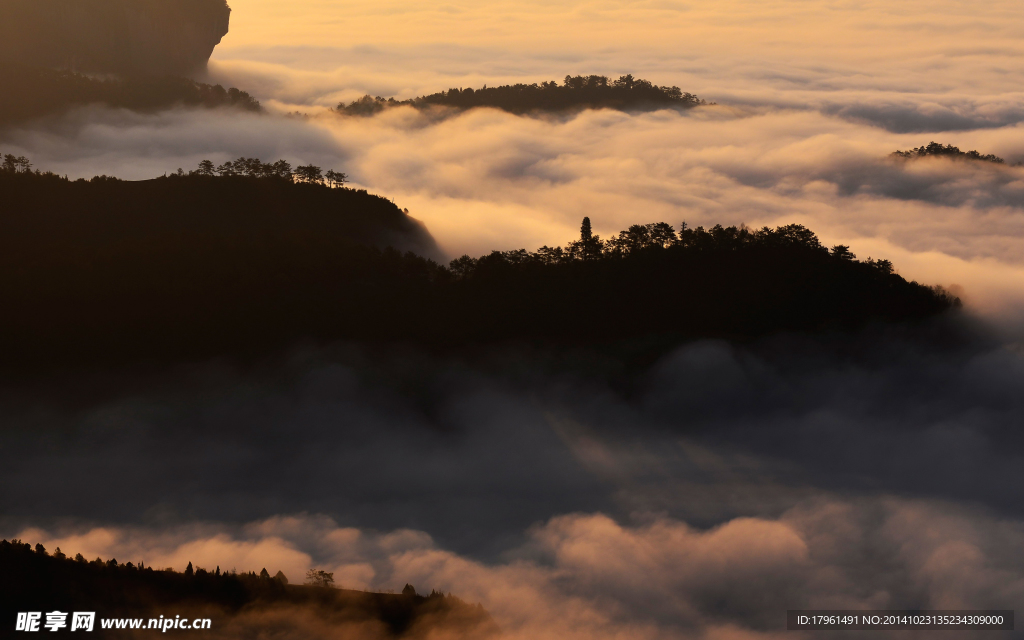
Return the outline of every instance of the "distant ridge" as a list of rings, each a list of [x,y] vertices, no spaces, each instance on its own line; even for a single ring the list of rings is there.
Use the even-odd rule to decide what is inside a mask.
[[[950,144],[945,145],[932,141],[928,145],[906,150],[898,150],[889,155],[895,158],[911,159],[929,157],[941,157],[959,160],[973,160],[1001,164],[1005,163],[1004,159],[993,154],[982,154],[976,150],[962,151],[957,147]]]
[[[371,116],[392,107],[409,106],[419,109],[434,107],[447,107],[463,110],[481,107],[491,107],[517,114],[569,111],[591,108],[607,108],[625,111],[644,111],[669,108],[686,109],[708,104],[703,100],[674,86],[659,86],[628,74],[613,80],[601,75],[577,76],[566,75],[561,85],[553,81],[529,84],[502,85],[497,87],[469,88],[455,88],[428,95],[401,101],[391,98],[365,96],[349,103],[340,103],[335,110],[339,114],[354,116]]]

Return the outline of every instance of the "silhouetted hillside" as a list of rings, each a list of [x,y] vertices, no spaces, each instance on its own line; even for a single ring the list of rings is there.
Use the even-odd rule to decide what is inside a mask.
[[[231,107],[256,112],[261,111],[260,104],[246,92],[233,88],[225,90],[222,86],[199,83],[185,78],[169,76],[145,76],[99,79],[75,73],[19,64],[0,63],[0,126],[11,124],[89,104],[99,104],[138,111],[153,111],[179,106],[204,107]]]
[[[903,280],[885,260],[858,262],[845,246],[826,250],[811,231],[797,225],[753,231],[742,228],[674,229],[666,224],[636,225],[605,242],[590,233],[587,219],[580,239],[563,248],[498,252],[476,259],[465,256],[447,266],[384,245],[428,253],[435,248],[427,234],[389,201],[366,193],[277,177],[176,175],[138,183],[107,178],[70,182],[53,175],[0,171],[0,193],[7,205],[0,213],[0,294],[7,304],[0,320],[0,357],[7,366],[28,367],[64,363],[109,363],[265,353],[300,339],[412,342],[443,347],[513,341],[582,346],[657,339],[668,345],[687,338],[714,336],[742,338],[783,331],[857,327],[871,320],[904,321],[928,317],[960,304],[943,292]]]
[[[893,157],[903,158],[944,157],[954,159],[975,160],[1003,164],[1005,160],[993,154],[982,154],[975,150],[965,152],[954,146],[948,144],[944,146],[933,141],[926,146],[917,147],[906,151],[898,150],[889,155]]]
[[[331,637],[386,638],[420,638],[442,636],[448,638],[488,638],[498,631],[492,619],[479,605],[470,605],[453,596],[433,592],[428,597],[417,595],[410,585],[401,595],[288,584],[283,574],[271,578],[269,572],[238,574],[188,567],[184,573],[109,560],[65,557],[58,548],[51,555],[40,544],[33,549],[27,543],[0,541],[0,616],[12,632],[19,612],[41,612],[38,631],[48,635],[46,612],[68,613],[62,633],[70,632],[73,612],[96,612],[93,631],[75,630],[93,638],[125,637],[126,629],[103,630],[103,619],[117,619],[138,621],[144,630],[152,619],[162,625],[162,618],[183,619],[188,624],[208,618],[209,628],[194,632],[208,638],[234,638],[259,637],[271,631],[275,638],[302,638],[306,640]]]
[[[124,74],[187,74],[204,68],[214,49],[229,29],[230,9],[223,0],[3,0],[0,4],[0,62],[13,62],[76,71]]]
[[[340,103],[335,110],[345,115],[366,116],[373,115],[391,107],[410,106],[421,109],[436,106],[450,107],[463,110],[478,107],[493,107],[517,114],[523,114],[536,111],[549,112],[576,110],[588,108],[609,108],[627,111],[672,108],[684,109],[706,104],[703,100],[676,87],[657,86],[648,81],[627,75],[610,82],[606,76],[566,76],[561,86],[554,81],[530,84],[506,85],[475,90],[471,88],[454,88],[441,92],[404,101],[388,98],[366,96],[350,103]]]

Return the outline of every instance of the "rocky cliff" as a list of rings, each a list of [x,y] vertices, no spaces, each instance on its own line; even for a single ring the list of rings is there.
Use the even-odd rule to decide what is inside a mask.
[[[230,10],[225,0],[0,0],[0,60],[87,72],[126,74],[190,74],[204,68],[215,47],[228,31]]]

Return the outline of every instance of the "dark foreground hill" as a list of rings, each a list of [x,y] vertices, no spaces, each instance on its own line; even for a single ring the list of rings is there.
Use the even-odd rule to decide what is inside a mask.
[[[706,104],[703,100],[674,86],[658,86],[646,80],[627,75],[614,80],[599,75],[567,76],[561,85],[553,81],[539,83],[507,85],[477,89],[469,88],[456,88],[406,100],[367,96],[349,103],[340,103],[336,108],[336,113],[353,116],[370,116],[392,107],[409,106],[419,109],[442,107],[464,110],[480,107],[491,107],[517,114],[540,112],[559,112],[606,108],[627,111],[644,111],[662,109],[687,109]]]
[[[196,175],[174,176],[136,183],[104,179],[70,182],[56,176],[6,171],[0,179],[0,291],[6,307],[0,319],[0,368],[23,373],[33,367],[177,361],[218,356],[259,356],[303,340],[411,343],[442,348],[513,342],[579,347],[634,343],[670,344],[699,337],[745,339],[778,332],[856,328],[872,321],[901,322],[922,320],[960,304],[945,292],[902,279],[885,260],[858,261],[846,247],[823,248],[814,233],[798,225],[752,231],[746,228],[674,229],[666,224],[636,225],[605,242],[592,234],[586,219],[580,239],[563,248],[498,252],[476,259],[465,256],[445,267],[422,256],[436,250],[428,234],[389,201],[363,192],[292,182],[292,178]]]
[[[481,607],[435,592],[424,598],[408,586],[402,594],[377,593],[312,586],[289,585],[281,573],[273,578],[267,573],[232,574],[189,567],[184,573],[109,560],[64,557],[57,549],[52,555],[39,545],[33,550],[27,543],[0,541],[0,615],[7,633],[13,633],[19,613],[42,613],[37,633],[48,634],[46,613],[59,612],[68,614],[59,632],[70,633],[73,612],[95,612],[93,631],[75,630],[95,638],[153,637],[165,633],[182,633],[182,629],[146,630],[150,620],[163,627],[163,620],[184,620],[189,625],[209,619],[208,628],[184,632],[213,639],[270,637],[285,640],[315,640],[341,637],[365,640],[432,638],[442,637],[454,640],[485,639],[497,635],[495,623]],[[109,625],[116,628],[104,630],[104,621],[119,620]],[[134,622],[143,630],[129,631]]]
[[[213,108],[228,107],[253,112],[261,112],[260,103],[247,93],[238,89],[200,83],[186,78],[163,75],[96,78],[64,70],[56,70],[38,66],[0,62],[0,127],[52,114],[59,114],[71,108],[94,104],[143,112],[151,112],[180,106]]]

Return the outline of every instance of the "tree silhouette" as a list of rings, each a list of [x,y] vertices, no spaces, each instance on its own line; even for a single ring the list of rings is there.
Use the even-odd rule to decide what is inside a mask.
[[[31,164],[27,158],[23,156],[15,156],[12,154],[5,154],[3,158],[2,170],[11,173],[27,173],[31,171]]]
[[[327,572],[321,569],[309,569],[306,574],[305,584],[315,586],[328,588],[334,586],[334,576],[333,572]]]
[[[647,225],[651,246],[667,247],[673,245],[677,240],[676,234],[671,225],[661,222]]]
[[[296,180],[301,183],[322,185],[324,181],[323,173],[321,167],[310,164],[296,167],[294,173]]]
[[[227,161],[216,168],[217,175],[227,177],[238,175],[238,171],[236,170],[233,161]]]
[[[591,222],[589,217],[584,217],[581,226],[581,242],[587,242],[593,239],[592,227]]]
[[[556,251],[546,246],[541,248],[543,252],[543,262],[556,262],[563,256],[572,259],[592,260],[600,257],[605,245],[599,237],[594,235],[589,217],[584,217],[581,225],[580,240],[568,244],[564,253],[559,247]]]
[[[851,261],[856,260],[856,255],[851,252],[848,246],[844,245],[834,245],[830,251],[833,256],[838,259]]]
[[[347,183],[348,175],[342,172],[337,172],[333,170],[328,170],[324,175],[325,178],[329,186],[334,187],[339,186],[337,187],[343,186],[346,181]]]

